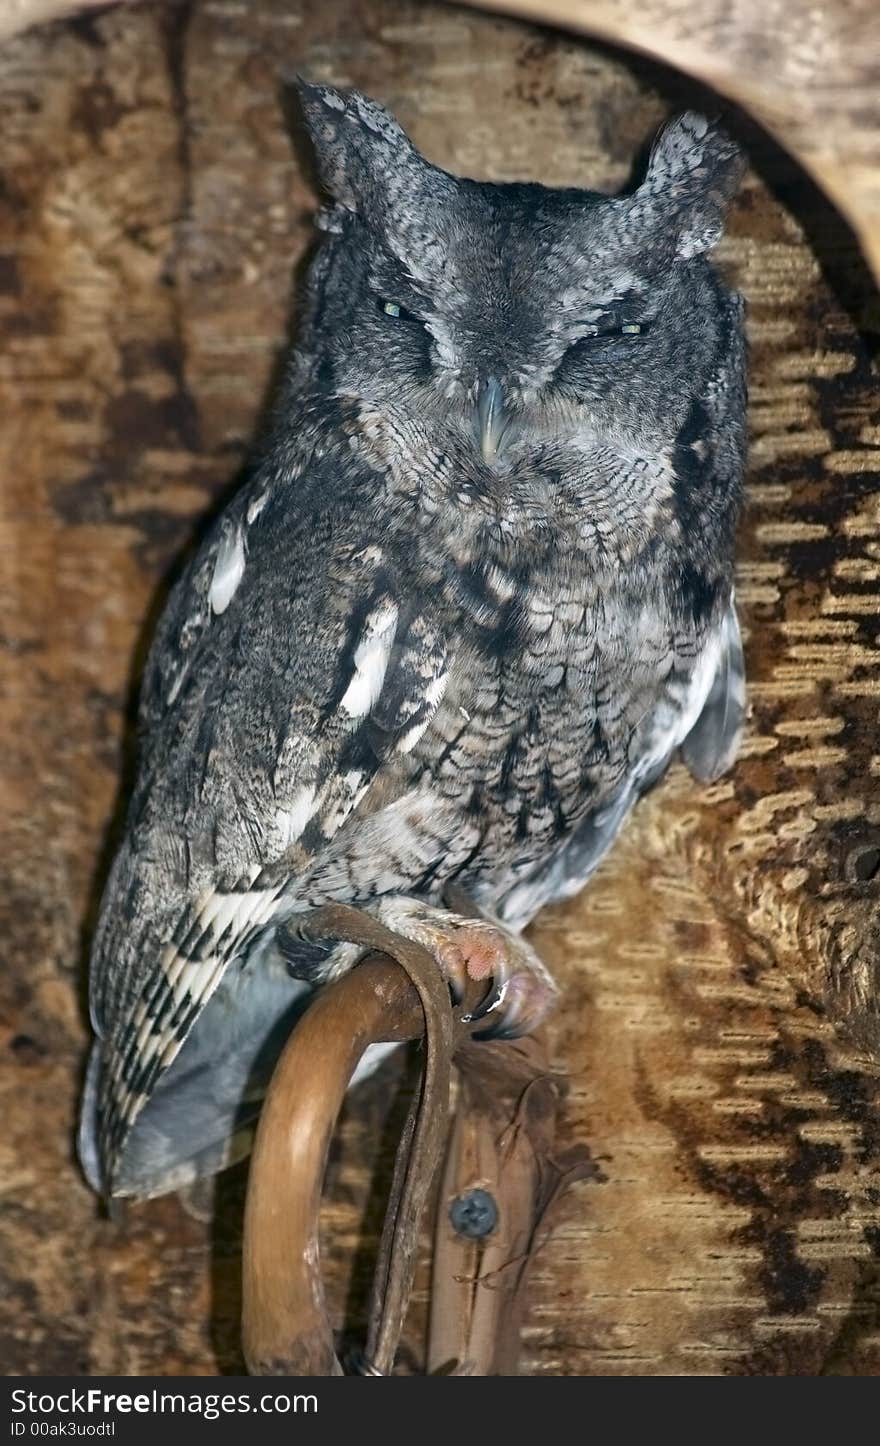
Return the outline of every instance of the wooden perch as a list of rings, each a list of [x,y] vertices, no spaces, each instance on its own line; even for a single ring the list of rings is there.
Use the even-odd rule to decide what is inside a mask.
[[[582,1144],[557,1153],[558,1113],[562,1081],[548,1070],[545,1039],[541,1033],[506,1044],[463,1043],[456,1056],[461,1088],[439,1195],[434,1247],[428,1352],[428,1374],[516,1375],[530,1268],[551,1227],[554,1210],[568,1188],[579,1179],[602,1178]],[[463,1228],[460,1215],[475,1198],[496,1203],[497,1220],[485,1233],[479,1215]]]
[[[452,1056],[463,1074],[460,1105],[444,1176],[437,1225],[429,1368],[445,1374],[515,1374],[528,1266],[547,1221],[549,1208],[571,1181],[593,1173],[588,1151],[577,1147],[557,1162],[552,1158],[560,1083],[548,1075],[542,1044],[535,1038],[513,1044],[473,1044],[469,1040],[468,997],[454,1014],[445,983],[428,953],[352,908],[323,908],[308,918],[310,937],[344,939],[381,951],[323,991],[292,1034],[271,1081],[252,1159],[244,1231],[243,1344],[250,1373],[317,1376],[342,1374],[326,1312],[318,1238],[320,1198],[330,1141],[350,1077],[369,1044],[425,1037],[425,1062],[420,1086],[401,1137],[375,1274],[362,1374],[390,1375],[411,1289],[423,1210],[445,1148]],[[481,1196],[491,1213],[484,1227],[478,1215]]]

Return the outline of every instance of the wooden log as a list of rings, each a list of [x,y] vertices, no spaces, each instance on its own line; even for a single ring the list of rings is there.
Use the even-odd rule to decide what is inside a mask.
[[[642,0],[464,0],[476,8],[520,16],[626,46],[684,72],[738,104],[790,150],[850,221],[876,274],[880,279],[880,116],[878,112],[878,57],[880,53],[880,12],[873,0],[830,0],[818,6],[799,0]]]
[[[107,7],[108,3],[130,3],[130,0],[3,0],[0,4],[0,45],[27,30],[51,22],[87,14]]]

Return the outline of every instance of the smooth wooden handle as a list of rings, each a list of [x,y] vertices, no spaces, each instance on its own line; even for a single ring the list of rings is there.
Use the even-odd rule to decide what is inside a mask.
[[[384,956],[366,961],[320,994],[290,1037],[274,1072],[258,1129],[251,1165],[244,1224],[242,1333],[245,1358],[251,1375],[341,1375],[328,1320],[320,1264],[318,1229],[320,1202],[329,1146],[348,1083],[366,1048],[373,1043],[418,1037],[425,1028],[420,998],[400,966]]]

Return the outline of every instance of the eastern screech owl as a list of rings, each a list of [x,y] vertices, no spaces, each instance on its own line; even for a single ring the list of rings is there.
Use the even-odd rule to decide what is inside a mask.
[[[158,1194],[228,1160],[258,1109],[261,1082],[300,993],[353,962],[350,947],[311,949],[297,938],[297,915],[328,900],[360,904],[431,948],[447,973],[493,974],[487,1027],[503,1034],[529,1027],[548,1004],[554,986],[519,932],[542,905],[581,888],[634,804],[679,748],[698,778],[715,778],[734,758],[743,716],[742,654],[732,596],[732,555],[743,468],[745,393],[742,300],[723,286],[707,261],[741,170],[735,146],[693,113],[671,122],[654,145],[643,184],[626,196],[457,179],[424,161],[386,110],[357,94],[303,85],[303,106],[330,205],[318,218],[326,238],[312,265],[299,329],[270,431],[239,491],[174,589],[152,648],[142,689],[140,766],[123,841],[108,881],[94,947],[91,1000],[96,1041],[83,1110],[82,1158],[94,1184],[115,1195]],[[488,917],[475,925],[439,908],[450,880],[464,887]]]

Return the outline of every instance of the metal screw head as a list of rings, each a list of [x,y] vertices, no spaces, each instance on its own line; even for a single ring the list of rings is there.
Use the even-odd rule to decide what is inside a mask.
[[[474,1239],[484,1237],[492,1233],[498,1222],[498,1206],[493,1196],[485,1190],[475,1188],[454,1199],[451,1203],[449,1211],[451,1223],[457,1234]]]

